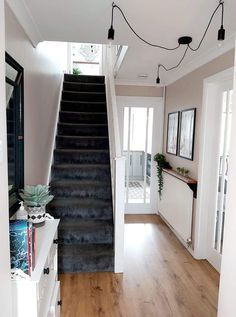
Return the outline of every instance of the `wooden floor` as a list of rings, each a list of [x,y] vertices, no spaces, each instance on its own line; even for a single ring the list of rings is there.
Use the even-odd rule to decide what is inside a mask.
[[[125,265],[124,274],[103,273],[67,274],[60,275],[61,287],[61,297],[63,301],[62,310],[62,317],[163,317],[216,317],[219,275],[206,261],[195,261],[192,257],[179,242],[170,230],[158,216],[127,216],[125,230]]]

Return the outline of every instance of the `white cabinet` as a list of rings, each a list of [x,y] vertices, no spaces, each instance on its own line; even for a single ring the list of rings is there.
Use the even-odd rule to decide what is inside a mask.
[[[12,280],[13,315],[13,317],[60,317],[60,284],[58,281],[57,258],[57,231],[59,220],[52,219],[54,220],[46,220],[45,225],[36,229],[36,256],[35,263],[36,265],[31,277],[27,279]]]

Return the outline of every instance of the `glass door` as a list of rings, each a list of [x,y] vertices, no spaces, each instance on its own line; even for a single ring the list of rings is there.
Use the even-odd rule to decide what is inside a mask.
[[[123,155],[126,156],[126,174],[125,181],[126,191],[125,200],[126,204],[141,204],[145,205],[150,204],[150,190],[151,168],[152,144],[153,114],[153,108],[139,107],[124,107],[124,124],[123,147]]]
[[[222,112],[221,117],[221,122],[220,143],[218,163],[218,188],[216,208],[215,222],[214,245],[215,250],[220,254],[222,254],[224,228],[225,208],[227,191],[228,175],[229,146],[230,140],[231,123],[232,115],[232,97],[233,91],[229,90],[223,92]]]
[[[219,119],[219,125],[217,126],[219,135],[218,140],[218,149],[217,153],[216,162],[211,164],[216,166],[215,173],[217,173],[216,182],[216,186],[212,186],[215,188],[212,196],[214,204],[213,203],[214,208],[213,212],[210,212],[209,217],[209,236],[207,256],[207,260],[220,272],[222,250],[223,246],[224,226],[225,212],[227,192],[228,176],[228,162],[230,154],[230,147],[229,149],[230,141],[231,124],[232,112],[232,100],[233,90],[228,89],[222,91],[222,100]]]

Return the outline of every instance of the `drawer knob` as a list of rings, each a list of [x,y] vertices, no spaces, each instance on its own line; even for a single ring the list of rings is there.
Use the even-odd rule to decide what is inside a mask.
[[[50,271],[49,266],[48,268],[44,268],[44,274],[45,274],[49,275]]]
[[[58,244],[59,242],[59,240],[58,239],[54,239],[53,242],[54,244]]]
[[[62,300],[59,300],[58,302],[58,306],[61,306],[62,304]]]

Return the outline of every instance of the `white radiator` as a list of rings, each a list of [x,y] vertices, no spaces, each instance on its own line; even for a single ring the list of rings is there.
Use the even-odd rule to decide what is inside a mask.
[[[164,219],[174,230],[180,239],[181,238],[187,244],[191,238],[192,225],[193,203],[193,191],[188,187],[187,183],[163,171],[163,179],[164,183],[163,188],[161,200],[159,202],[159,213]]]

